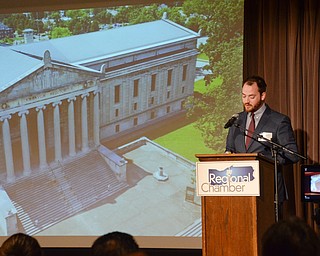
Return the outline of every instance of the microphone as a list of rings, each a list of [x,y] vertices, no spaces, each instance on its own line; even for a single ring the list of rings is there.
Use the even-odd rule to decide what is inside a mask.
[[[225,130],[226,129],[232,126],[234,123],[238,118],[239,114],[234,114],[228,121],[224,126]]]

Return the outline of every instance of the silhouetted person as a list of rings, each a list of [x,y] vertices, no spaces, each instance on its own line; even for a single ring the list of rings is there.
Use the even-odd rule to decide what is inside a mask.
[[[262,241],[262,256],[320,256],[320,239],[312,228],[303,220],[297,217],[292,217],[287,220],[283,220],[274,224],[267,230],[263,236]]]
[[[31,236],[22,233],[19,233],[12,235],[4,241],[0,249],[0,256],[40,256],[42,255],[42,251],[40,246],[37,240]]]
[[[134,238],[132,235],[125,233],[116,231],[101,236],[97,238],[94,242],[92,246],[92,252],[93,256],[126,256],[139,251],[139,247]]]

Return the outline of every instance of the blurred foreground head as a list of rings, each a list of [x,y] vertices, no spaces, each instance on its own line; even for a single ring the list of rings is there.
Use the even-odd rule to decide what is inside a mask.
[[[284,220],[274,224],[267,230],[263,236],[262,241],[262,256],[282,256],[286,255],[295,256],[320,256],[320,242],[319,238],[313,229],[303,220],[297,217],[292,217],[287,220]]]
[[[93,256],[125,256],[130,255],[139,251],[139,247],[134,238],[132,235],[126,233],[115,231],[117,232],[112,232],[101,236],[97,238],[94,242],[92,246],[92,250]]]
[[[40,246],[37,240],[31,236],[22,233],[18,233],[11,236],[4,241],[0,249],[0,256],[40,256],[42,255],[42,251]]]

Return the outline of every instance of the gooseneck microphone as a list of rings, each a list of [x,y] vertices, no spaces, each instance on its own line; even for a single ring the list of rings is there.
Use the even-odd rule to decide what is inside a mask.
[[[237,119],[238,119],[239,115],[240,114],[234,114],[228,121],[224,126],[225,130],[226,129],[232,126]]]

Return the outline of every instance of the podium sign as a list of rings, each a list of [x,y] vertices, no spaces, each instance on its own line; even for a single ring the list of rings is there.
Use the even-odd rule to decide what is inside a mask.
[[[219,161],[197,162],[196,165],[196,188],[198,196],[260,196],[259,160],[250,160],[248,161]]]
[[[249,256],[258,256],[261,252],[261,240],[264,233],[275,221],[274,214],[274,163],[256,153],[245,153],[241,154],[197,154],[200,163],[197,163],[196,173],[197,177],[196,185],[202,200],[202,256],[215,256],[219,255],[228,256],[242,255]],[[252,184],[254,188],[253,191],[249,190]],[[244,172],[238,171],[244,169]]]

